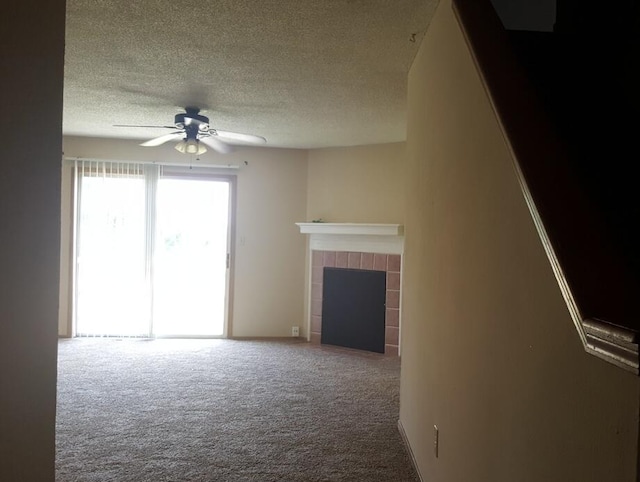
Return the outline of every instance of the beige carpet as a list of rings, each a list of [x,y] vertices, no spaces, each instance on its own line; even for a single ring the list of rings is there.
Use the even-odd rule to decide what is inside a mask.
[[[57,444],[57,482],[120,481],[152,482],[213,481],[340,481],[397,482],[418,480],[397,431],[400,360],[382,355],[339,348],[313,346],[303,342],[216,340],[159,340],[77,339],[59,341]]]

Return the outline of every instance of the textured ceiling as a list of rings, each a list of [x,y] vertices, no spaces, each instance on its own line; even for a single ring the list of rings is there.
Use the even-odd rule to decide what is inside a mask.
[[[213,128],[267,137],[267,146],[303,148],[358,145],[401,141],[405,139],[406,85],[408,72],[438,0],[239,0],[195,1],[67,0],[67,25],[65,62],[64,135],[146,139],[169,132],[161,129],[112,127],[116,124],[173,125],[173,117],[187,106],[200,107]]]

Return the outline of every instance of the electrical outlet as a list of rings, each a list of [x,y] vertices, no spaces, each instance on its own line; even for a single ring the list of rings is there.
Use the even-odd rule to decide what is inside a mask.
[[[293,326],[292,329],[292,337],[298,337],[299,335],[299,327],[297,326]]]
[[[438,452],[439,434],[439,430],[437,426],[438,425],[434,425],[434,453],[436,458],[438,458]]]

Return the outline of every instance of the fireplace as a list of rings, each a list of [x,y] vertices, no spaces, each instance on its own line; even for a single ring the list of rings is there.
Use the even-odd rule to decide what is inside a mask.
[[[381,353],[385,352],[385,318],[386,274],[382,271],[329,267],[323,267],[323,274],[321,333],[321,343]]]
[[[384,279],[383,349],[370,351],[382,351],[388,355],[397,356],[399,352],[399,336],[401,320],[400,314],[402,253],[404,241],[402,234],[402,226],[396,225],[305,223],[297,223],[302,233],[311,235],[309,245],[311,253],[310,272],[310,288],[308,294],[309,317],[308,324],[308,339],[313,343],[323,343],[326,338],[323,328],[323,300],[325,268],[350,270],[376,273]],[[369,339],[372,335],[365,326],[361,326],[362,339]]]

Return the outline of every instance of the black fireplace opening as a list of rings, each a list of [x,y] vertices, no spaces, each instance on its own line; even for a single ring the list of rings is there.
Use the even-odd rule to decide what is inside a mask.
[[[334,268],[324,267],[323,274],[322,316],[321,343],[381,353],[385,352],[385,311],[386,289],[386,273],[382,271],[377,271],[341,268]]]

